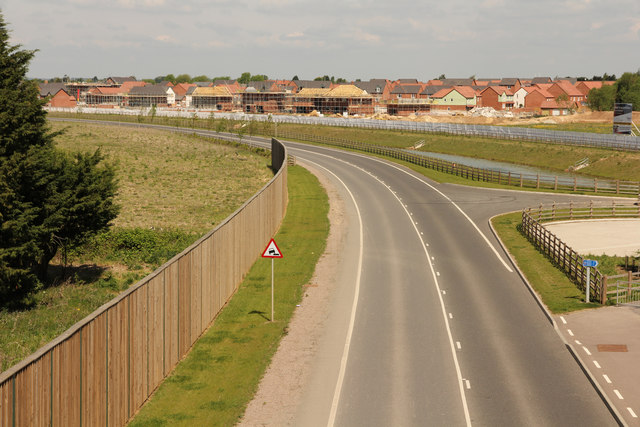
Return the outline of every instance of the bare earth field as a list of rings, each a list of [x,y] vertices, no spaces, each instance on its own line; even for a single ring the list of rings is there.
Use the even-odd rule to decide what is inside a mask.
[[[531,117],[522,116],[510,117],[493,117],[473,116],[461,113],[456,113],[449,114],[445,112],[441,114],[435,114],[403,117],[383,115],[378,118],[394,120],[409,120],[421,122],[440,122],[470,124],[495,125],[524,125],[547,124],[580,123],[597,123],[608,124],[613,122],[613,112],[585,111],[565,116],[557,116]],[[633,112],[633,121],[640,124],[640,112]]]

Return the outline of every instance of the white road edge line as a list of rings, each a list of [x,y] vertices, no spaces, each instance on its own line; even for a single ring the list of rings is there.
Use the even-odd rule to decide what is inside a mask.
[[[439,298],[442,313],[449,341],[452,357],[454,362],[466,425],[471,427],[471,420],[464,388],[463,381],[450,326],[448,321],[446,308],[442,296],[442,291],[439,285],[434,266],[432,262],[435,258],[430,256],[425,242],[416,226],[411,219],[408,209],[397,195],[390,191],[404,210],[418,237],[423,247]],[[344,182],[332,172],[312,161],[305,159],[305,161],[312,163],[327,171],[340,181],[350,195],[358,213],[360,225],[360,242],[361,248],[356,289],[349,328],[341,365],[330,414],[327,426],[332,427],[334,426],[342,385],[344,378],[348,356],[349,348],[355,320],[355,314],[357,307],[357,297],[359,292],[361,271],[362,267],[363,245],[363,226],[362,221],[358,207],[354,197]],[[482,236],[510,272],[512,271],[500,256],[495,249],[484,235],[468,216],[458,207],[458,208],[473,225]],[[383,182],[375,177],[369,172],[357,166],[353,165],[380,182]],[[448,197],[434,188],[434,190],[450,201],[457,207]],[[348,164],[349,163],[339,159],[335,159]],[[393,167],[406,173],[408,173],[394,166]],[[432,188],[430,185],[423,181],[421,181]],[[323,155],[327,157],[334,158],[328,155]]]
[[[434,283],[438,294],[444,321],[450,345],[451,352],[455,367],[458,380],[459,388],[466,424],[469,427],[471,426],[471,421],[463,383],[465,380],[463,380],[454,342],[448,318],[447,317],[447,312],[442,295],[445,292],[441,290],[438,282],[438,278],[432,261],[436,259],[430,255],[424,240],[415,224],[411,221],[411,217],[408,210],[402,203],[399,203],[405,211],[423,247],[429,266]],[[470,384],[468,380],[465,381],[468,388],[470,388]],[[400,199],[395,195],[393,196],[400,202]]]
[[[326,168],[305,158],[305,161],[313,164],[323,169],[335,177],[344,187],[349,194],[355,207],[358,216],[359,226],[359,242],[360,246],[357,273],[354,296],[348,330],[342,355],[338,377],[335,388],[327,426],[332,427],[334,426],[342,388],[344,380],[349,353],[353,332],[359,296],[363,259],[364,244],[363,240],[364,232],[362,219],[358,205],[352,193],[346,184],[335,174]]]
[[[419,181],[433,190],[439,194],[453,205],[472,225],[484,240],[497,257],[508,271],[512,273],[513,271],[506,261],[503,258],[485,235],[468,215],[454,202],[446,195],[436,188],[422,179],[395,165],[373,158],[370,159],[383,163],[384,163],[402,172]]]

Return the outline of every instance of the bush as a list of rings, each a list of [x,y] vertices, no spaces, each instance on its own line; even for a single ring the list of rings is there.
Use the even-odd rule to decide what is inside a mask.
[[[179,253],[200,237],[199,235],[186,233],[178,230],[161,230],[137,228],[128,229],[122,228],[114,228],[114,229],[101,233],[89,240],[86,244],[69,254],[70,258],[75,260],[88,259],[116,262],[121,262],[131,268],[145,264],[155,267],[160,265]]]

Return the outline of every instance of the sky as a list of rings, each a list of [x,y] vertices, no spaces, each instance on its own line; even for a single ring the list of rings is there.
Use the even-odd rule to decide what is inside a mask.
[[[10,42],[38,52],[31,63],[28,76],[33,78],[134,76],[140,79],[175,74],[239,77],[243,73],[264,74],[273,79],[311,79],[325,75],[352,80],[415,78],[425,82],[443,74],[450,78],[555,77],[615,74],[640,71],[640,0],[634,0],[346,0],[49,0],[0,0],[0,11],[11,33]]]

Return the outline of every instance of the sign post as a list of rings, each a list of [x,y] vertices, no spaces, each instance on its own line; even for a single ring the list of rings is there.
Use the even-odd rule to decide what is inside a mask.
[[[263,258],[271,258],[271,268],[272,272],[271,277],[271,322],[275,321],[274,320],[274,258],[284,258],[274,239],[271,239],[269,243],[263,252],[262,255]]]
[[[589,303],[590,301],[590,271],[591,267],[595,267],[599,264],[597,260],[592,260],[584,259],[583,262],[583,266],[587,268],[586,287],[586,302]]]

